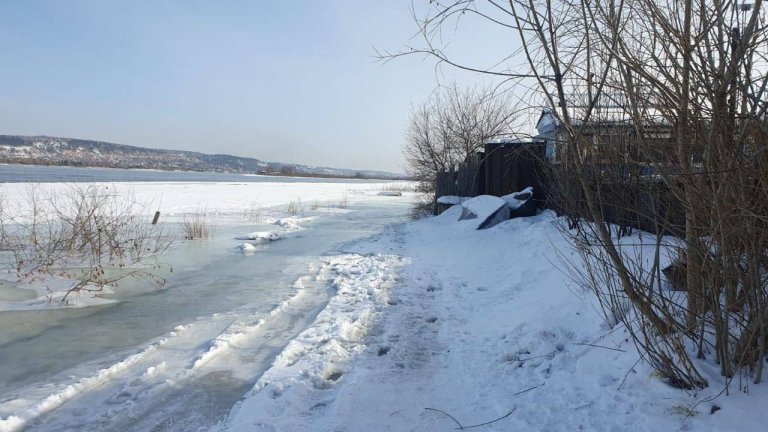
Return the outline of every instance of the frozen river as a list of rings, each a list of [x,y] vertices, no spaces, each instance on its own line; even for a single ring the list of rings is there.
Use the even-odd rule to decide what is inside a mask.
[[[301,230],[280,233],[283,239],[256,246],[257,250],[245,253],[236,248],[242,241],[235,238],[250,232],[280,230],[276,224],[244,222],[233,216],[238,212],[231,196],[232,185],[221,184],[196,186],[208,210],[218,214],[214,239],[181,242],[173,253],[163,257],[168,284],[162,289],[140,284],[121,286],[109,298],[117,301],[109,305],[78,308],[53,308],[38,310],[8,310],[0,313],[0,431],[17,429],[49,431],[82,430],[209,430],[247,392],[285,346],[312,323],[334,292],[329,282],[328,259],[345,253],[347,244],[381,231],[385,226],[405,219],[410,203],[409,197],[378,197],[374,192],[383,185],[370,183],[362,191],[357,184],[334,183],[332,193],[341,193],[350,201],[347,209],[328,208],[306,209],[305,217],[294,217]],[[11,303],[34,295],[8,279],[0,285],[0,301]],[[177,197],[188,184],[155,184],[148,189]],[[301,198],[306,192],[303,183],[293,183],[293,196]],[[166,198],[171,213],[182,214],[181,206]],[[270,184],[257,184],[264,196]],[[277,198],[271,198],[272,212],[277,211]]]

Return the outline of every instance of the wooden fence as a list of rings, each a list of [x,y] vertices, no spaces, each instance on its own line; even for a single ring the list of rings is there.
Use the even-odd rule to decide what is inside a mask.
[[[495,144],[486,145],[485,152],[472,155],[462,163],[452,167],[448,171],[439,173],[436,177],[434,211],[437,215],[451,206],[436,203],[438,197],[450,195],[465,197],[472,197],[484,194],[501,196],[532,186],[535,192],[534,197],[540,207],[549,208],[562,215],[577,219],[590,219],[585,207],[583,193],[577,182],[556,180],[551,174],[557,170],[557,166],[545,165],[543,142],[525,143]],[[623,233],[636,229],[656,234],[680,235],[684,230],[684,209],[682,204],[674,195],[666,184],[650,177],[635,177],[634,181],[590,182],[598,185],[602,203],[601,210],[602,222],[614,225]]]
[[[482,154],[474,154],[466,159],[464,162],[452,167],[447,171],[438,173],[436,178],[435,191],[434,213],[439,214],[449,206],[441,205],[436,202],[437,197],[447,196],[451,195],[465,197],[472,197],[484,194],[485,173],[483,166]]]
[[[651,177],[598,182],[589,182],[596,187],[596,193],[600,198],[600,212],[603,223],[611,224],[618,230],[618,234],[625,234],[637,229],[655,234],[666,234],[680,236],[684,235],[685,218],[683,205],[665,183]],[[551,180],[546,182],[546,208],[554,210],[560,215],[575,219],[592,219],[587,209],[584,194],[579,184],[574,181],[559,181]]]
[[[485,194],[500,196],[519,191],[530,186],[534,188],[534,199],[543,204],[545,198],[543,185],[539,177],[543,171],[541,167],[544,157],[544,143],[539,141],[523,142],[486,144],[482,153],[477,153],[467,157],[463,163],[450,167],[448,171],[438,173],[436,177],[435,190],[435,198],[451,195],[463,197],[472,197]],[[450,206],[437,204],[435,200],[434,208],[435,215]]]

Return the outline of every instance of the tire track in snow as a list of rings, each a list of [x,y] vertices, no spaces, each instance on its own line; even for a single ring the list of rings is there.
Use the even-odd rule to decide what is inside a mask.
[[[258,380],[247,398],[234,408],[223,428],[234,428],[245,425],[260,425],[296,404],[312,403],[314,408],[320,409],[328,404],[320,400],[326,396],[323,391],[333,387],[343,378],[353,359],[367,348],[365,342],[381,311],[389,305],[390,288],[398,281],[397,271],[405,262],[397,255],[370,255],[346,254],[327,258],[320,271],[320,275],[329,281],[331,286],[336,292],[311,325],[288,344],[271,366]]]

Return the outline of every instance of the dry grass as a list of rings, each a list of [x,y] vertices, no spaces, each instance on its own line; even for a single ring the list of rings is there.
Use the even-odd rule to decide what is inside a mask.
[[[181,224],[181,228],[184,238],[190,240],[213,238],[213,232],[211,224],[208,218],[206,210],[198,210],[198,211],[189,216],[184,216]]]
[[[259,223],[263,218],[263,210],[256,201],[250,201],[246,206],[242,214],[242,220],[248,222]]]
[[[303,216],[305,211],[305,207],[301,200],[301,198],[297,198],[296,200],[289,203],[286,212],[292,215],[299,215]]]

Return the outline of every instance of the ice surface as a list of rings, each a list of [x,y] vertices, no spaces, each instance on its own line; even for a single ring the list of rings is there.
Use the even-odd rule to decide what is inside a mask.
[[[271,201],[278,207],[266,209],[257,222],[245,221],[237,205],[217,198],[244,194],[236,184],[198,185],[195,198],[209,203],[207,210],[210,220],[217,225],[215,237],[206,241],[181,242],[181,249],[168,257],[165,274],[169,282],[163,289],[132,284],[120,285],[100,300],[110,301],[109,307],[45,309],[45,315],[26,309],[0,313],[0,325],[4,329],[0,346],[0,395],[0,431],[32,430],[161,430],[171,423],[181,430],[208,430],[251,387],[288,343],[309,326],[333,293],[327,276],[335,273],[322,271],[318,257],[334,252],[337,244],[372,234],[387,224],[404,219],[413,194],[399,198],[375,196],[381,185],[354,185],[334,186],[329,193],[347,193],[349,208],[342,212],[305,209],[306,215],[286,215],[284,202],[318,192],[297,182],[292,190],[283,189],[284,196]],[[23,306],[36,293],[13,285],[0,285],[0,291],[7,290],[3,305]],[[166,185],[141,184],[141,193],[184,194],[189,185],[173,184]],[[242,233],[259,232],[286,234],[291,241],[235,241]],[[245,242],[259,249],[259,260],[233,252]],[[261,192],[248,185],[249,193],[261,197],[271,195],[267,184]],[[352,326],[343,334],[352,338],[357,330]],[[162,205],[173,204],[174,199],[164,199]],[[5,192],[13,187],[0,185]],[[187,206],[179,201],[177,209]],[[19,295],[26,290],[31,296]]]

